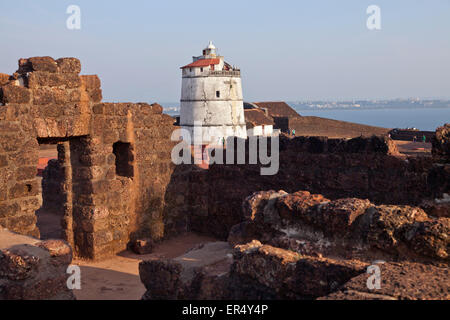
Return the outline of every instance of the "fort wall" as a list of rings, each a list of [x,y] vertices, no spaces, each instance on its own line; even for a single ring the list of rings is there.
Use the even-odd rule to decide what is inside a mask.
[[[229,165],[214,164],[207,170],[178,166],[173,174],[170,188],[179,188],[180,183],[187,183],[187,192],[182,196],[187,198],[182,207],[176,207],[180,218],[188,215],[189,227],[193,230],[211,234],[225,240],[231,227],[243,220],[241,207],[243,200],[255,190],[283,190],[293,192],[299,189],[322,194],[330,199],[353,197],[368,199],[377,204],[402,204],[417,205],[425,199],[440,198],[444,192],[450,192],[450,164],[435,163],[431,157],[406,158],[398,156],[395,144],[387,137],[358,138],[350,139],[328,139],[324,137],[299,137],[292,139],[281,137],[280,144],[280,167],[277,175],[265,176],[260,174],[261,164]]]
[[[36,170],[38,159],[39,144],[58,143],[58,159],[62,178],[62,200],[64,237],[74,249],[74,254],[85,258],[98,259],[123,250],[132,238],[143,233],[155,238],[162,237],[162,212],[164,204],[164,194],[173,166],[170,161],[172,118],[163,114],[161,106],[142,103],[101,103],[100,79],[96,76],[78,76],[81,69],[80,61],[73,58],[53,59],[48,56],[19,60],[19,70],[2,83],[0,93],[0,225],[18,233],[39,237],[35,212],[40,206],[38,198],[39,192]]]

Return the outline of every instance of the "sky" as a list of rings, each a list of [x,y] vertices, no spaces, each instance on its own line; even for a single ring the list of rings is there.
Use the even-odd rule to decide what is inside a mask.
[[[210,1],[138,0],[122,1],[4,0],[0,2],[0,72],[11,74],[16,71],[18,59],[35,56],[76,57],[82,61],[82,74],[98,74],[102,82],[104,102],[179,102],[181,89],[181,71],[179,67],[191,62],[211,40],[229,63],[241,67],[244,99],[248,101],[284,100],[288,101],[362,99],[382,99],[415,97],[428,98],[450,98],[450,0],[344,0],[284,1],[246,0]],[[370,15],[365,12],[369,5],[378,5],[381,11],[381,30],[369,30],[365,24]],[[70,15],[66,13],[68,5],[78,5],[81,11],[81,30],[69,30],[65,24]]]

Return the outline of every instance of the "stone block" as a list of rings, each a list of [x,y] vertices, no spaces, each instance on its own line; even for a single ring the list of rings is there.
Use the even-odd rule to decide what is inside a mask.
[[[40,87],[33,90],[33,104],[38,105],[42,105],[54,103],[54,92],[51,88],[45,87]]]
[[[30,182],[19,182],[14,185],[10,188],[9,189],[8,194],[8,198],[11,199],[26,197],[37,195],[38,191],[37,181],[32,181]]]
[[[53,259],[52,260],[52,264],[69,265],[72,260],[72,250],[70,246],[66,242],[62,240],[48,240],[38,243],[38,247],[42,248],[48,251]]]
[[[104,108],[105,108],[104,104],[97,104],[95,105],[94,105],[92,109],[94,114],[103,114],[104,112]]]
[[[10,204],[2,203],[0,206],[0,218],[4,218],[14,216],[20,212],[20,206],[16,203]]]
[[[151,108],[152,112],[158,114],[162,114],[163,110],[163,107],[157,103],[153,103],[152,105],[151,103]]]
[[[31,93],[29,89],[25,87],[12,84],[8,84],[0,88],[0,99],[3,103],[7,104],[9,103],[26,104],[30,102],[31,98]]]
[[[5,155],[0,155],[0,167],[6,167],[8,164],[8,157]]]
[[[105,230],[101,231],[99,231],[87,234],[87,238],[88,244],[91,248],[95,248],[102,245],[106,244],[112,241],[113,240],[113,236],[112,232]]]
[[[20,215],[18,215],[11,217],[8,218],[8,229],[15,232],[25,234],[30,234],[26,231],[33,231],[36,225],[37,218],[35,213],[34,212],[30,214]]]
[[[0,86],[6,85],[10,80],[10,78],[11,76],[7,74],[1,73],[0,74]]]
[[[118,134],[117,130],[110,130],[106,129],[104,130],[103,131],[103,143],[107,144],[111,144],[118,141],[119,137],[119,132]]]
[[[35,71],[42,71],[51,72],[53,73],[58,72],[58,66],[56,62],[53,58],[46,56],[44,57],[34,57],[27,59],[20,59],[19,62],[19,67],[18,72],[21,73],[25,73]]]
[[[16,180],[18,181],[29,180],[34,179],[37,173],[37,169],[36,166],[29,166],[25,167],[21,167],[16,170]]]
[[[139,254],[148,254],[153,252],[154,244],[153,240],[149,238],[144,238],[146,239],[138,239],[132,242],[130,246],[131,250],[136,253]]]
[[[83,85],[88,92],[92,90],[99,89],[100,89],[101,85],[101,82],[98,76],[96,75],[81,75],[80,78]]]
[[[54,118],[63,115],[64,111],[64,110],[61,106],[54,104],[50,104],[46,105],[39,105],[34,107],[32,111],[36,113],[36,116],[45,118],[50,117]]]
[[[81,81],[78,75],[74,73],[58,73],[40,72],[36,71],[29,74],[28,81],[28,87],[34,89],[38,87],[46,86],[51,87],[61,87],[69,89],[75,88],[79,88],[81,85]]]
[[[91,102],[96,103],[101,102],[102,98],[102,90],[100,89],[94,89],[90,91],[89,90],[88,95],[89,97]]]
[[[70,73],[79,74],[81,71],[81,64],[79,60],[80,59],[72,58],[60,58],[56,60],[56,62],[58,67],[58,71],[62,73]]]

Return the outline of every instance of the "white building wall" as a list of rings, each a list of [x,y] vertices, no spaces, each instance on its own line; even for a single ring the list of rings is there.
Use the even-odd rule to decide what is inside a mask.
[[[223,76],[209,75],[209,67],[204,67],[202,74],[199,68],[191,68],[194,70],[186,72],[182,79],[181,108],[180,106],[180,123],[183,128],[188,129],[193,135],[193,126],[201,123],[202,127],[202,143],[214,143],[229,136],[235,136],[243,138],[247,138],[243,104],[242,87],[241,78],[238,76]],[[215,95],[218,90],[220,92],[220,96]],[[215,71],[220,71],[216,65]]]
[[[264,128],[264,132],[263,134],[267,136],[271,136],[273,133],[273,125],[265,125]]]
[[[273,133],[273,125],[264,125],[264,129],[262,125],[258,126],[256,126],[251,129],[250,134],[250,135],[254,136],[258,136],[262,135],[265,136],[271,136]]]

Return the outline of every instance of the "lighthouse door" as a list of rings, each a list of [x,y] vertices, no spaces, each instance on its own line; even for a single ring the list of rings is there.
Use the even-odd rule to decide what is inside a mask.
[[[215,66],[216,65],[212,64],[210,66],[211,71],[214,71],[215,70]]]

